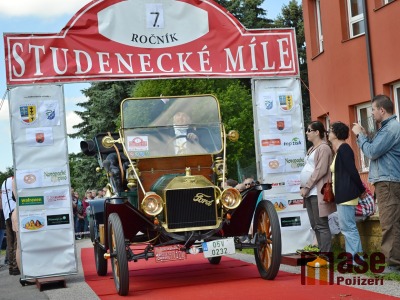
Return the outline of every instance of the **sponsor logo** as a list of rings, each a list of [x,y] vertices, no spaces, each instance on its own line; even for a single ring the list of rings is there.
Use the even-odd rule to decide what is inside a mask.
[[[268,99],[263,103],[265,103],[265,107],[267,110],[271,110],[273,107],[273,101],[272,99]]]
[[[32,104],[24,104],[26,105],[21,105],[19,108],[20,113],[20,117],[23,123],[29,125],[30,125],[36,122],[37,120],[37,109],[36,105]]]
[[[20,206],[31,205],[43,205],[44,203],[44,197],[42,196],[33,196],[31,197],[19,197],[19,204]]]
[[[67,180],[67,174],[65,170],[60,170],[62,171],[48,172],[44,172],[44,180],[50,178],[51,182],[55,183],[57,182],[61,182]]]
[[[304,167],[304,159],[302,158],[294,158],[296,159],[285,158],[286,164],[290,165],[293,168],[297,168]]]
[[[288,147],[293,146],[298,146],[302,144],[300,139],[297,137],[293,138],[291,141],[287,142],[284,142],[283,145]]]
[[[145,141],[142,139],[138,137],[136,138],[134,138],[129,144],[130,147],[146,147],[148,145],[147,141]]]
[[[293,107],[293,99],[292,95],[279,95],[278,97],[280,108],[285,111],[290,111]]]
[[[272,146],[280,146],[281,144],[281,140],[279,139],[265,139],[267,140],[262,140],[261,142],[263,147]]]
[[[47,224],[48,226],[57,225],[69,224],[70,223],[69,218],[69,214],[61,214],[57,215],[48,215],[47,218]]]
[[[35,136],[36,142],[39,143],[43,143],[45,139],[44,133],[42,132],[38,133],[36,133]]]
[[[277,129],[279,130],[283,130],[285,128],[285,124],[284,120],[279,120],[275,123],[277,124]]]
[[[211,200],[207,200],[206,198],[210,199],[213,196],[209,196],[202,193],[197,193],[193,199],[194,202],[196,202],[207,205],[207,206],[211,206],[214,201],[213,199]]]
[[[46,117],[46,119],[49,120],[53,120],[55,117],[55,110],[48,109],[45,111]]]
[[[23,177],[23,181],[27,184],[32,184],[36,182],[36,176],[33,174],[28,174]]]

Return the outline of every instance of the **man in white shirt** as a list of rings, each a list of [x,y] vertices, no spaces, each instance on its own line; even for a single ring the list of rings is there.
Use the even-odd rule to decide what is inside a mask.
[[[6,221],[7,246],[8,247],[9,275],[19,275],[20,271],[17,265],[16,257],[17,241],[16,237],[16,233],[13,229],[11,215],[14,210],[15,210],[16,206],[16,202],[13,194],[14,186],[14,178],[9,176],[3,183],[1,187],[1,195],[4,217]]]
[[[193,128],[188,128],[191,123],[191,119],[187,113],[183,112],[177,112],[173,117],[174,135],[175,133],[174,142],[175,150],[175,154],[188,154],[187,147],[187,142],[194,143],[199,143],[199,138],[194,132]]]

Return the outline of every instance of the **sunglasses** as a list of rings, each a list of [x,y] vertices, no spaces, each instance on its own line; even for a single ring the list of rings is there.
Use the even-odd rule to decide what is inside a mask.
[[[317,131],[309,128],[307,128],[306,132],[308,133],[313,131]]]

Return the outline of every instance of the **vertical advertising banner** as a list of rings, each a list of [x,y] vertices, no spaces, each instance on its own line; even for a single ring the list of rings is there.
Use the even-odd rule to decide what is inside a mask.
[[[272,189],[263,192],[263,199],[271,201],[274,205],[279,217],[282,236],[282,254],[293,253],[311,243],[313,238],[309,219],[306,211],[303,207],[303,200],[300,194],[300,173],[304,165],[304,159],[306,150],[300,80],[295,78],[282,79],[253,80],[253,110],[255,126],[255,136],[258,176],[262,183],[272,183]]]
[[[17,194],[17,202],[22,271],[23,278],[35,278],[73,274],[77,274],[77,264],[76,259],[68,161],[68,153],[64,101],[62,85],[35,85],[34,86],[18,87],[10,89],[10,119]]]

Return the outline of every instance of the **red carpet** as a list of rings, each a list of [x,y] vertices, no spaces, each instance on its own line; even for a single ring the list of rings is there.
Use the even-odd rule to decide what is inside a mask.
[[[130,290],[128,296],[122,297],[117,295],[115,288],[110,265],[107,276],[102,277],[97,276],[93,252],[93,248],[84,248],[81,253],[83,269],[86,283],[93,289],[100,299],[171,299],[176,300],[183,299],[187,300],[203,299],[223,299],[228,297],[232,299],[273,299],[286,300],[293,299],[300,300],[319,299],[374,300],[397,299],[397,298],[342,285],[301,285],[301,275],[284,272],[279,272],[275,280],[269,281],[261,279],[255,265],[247,263],[227,257],[223,257],[219,265],[212,265],[201,255],[187,255],[188,259],[184,261],[161,263],[155,263],[154,259],[128,263],[130,274]]]

